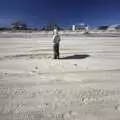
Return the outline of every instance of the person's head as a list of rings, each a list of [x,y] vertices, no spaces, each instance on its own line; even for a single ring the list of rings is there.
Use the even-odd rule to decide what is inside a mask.
[[[54,29],[54,35],[58,35],[59,33],[57,29]]]

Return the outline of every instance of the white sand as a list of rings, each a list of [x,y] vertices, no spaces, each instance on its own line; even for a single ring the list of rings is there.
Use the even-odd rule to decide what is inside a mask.
[[[46,35],[38,33],[0,33],[0,120],[120,120],[120,36],[113,37],[108,36],[102,37],[102,35],[93,37],[86,37],[82,35],[78,35],[62,36],[62,39],[60,48],[61,58],[64,59],[56,60],[52,60],[52,36],[49,34]]]

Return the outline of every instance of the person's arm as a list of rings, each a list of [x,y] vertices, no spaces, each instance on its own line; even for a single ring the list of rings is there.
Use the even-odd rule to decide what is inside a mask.
[[[55,35],[54,34],[52,39],[54,44],[55,42]]]
[[[59,35],[59,43],[61,41],[61,37]]]

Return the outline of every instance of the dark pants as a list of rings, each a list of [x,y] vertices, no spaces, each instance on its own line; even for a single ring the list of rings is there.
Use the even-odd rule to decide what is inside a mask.
[[[54,44],[53,48],[54,54],[54,59],[59,59],[59,44]]]

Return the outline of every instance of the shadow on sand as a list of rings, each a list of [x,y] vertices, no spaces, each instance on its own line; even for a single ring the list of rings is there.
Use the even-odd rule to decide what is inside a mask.
[[[61,58],[59,59],[63,60],[74,59],[84,59],[88,57],[90,57],[90,55],[82,54],[84,55],[77,55],[69,56]]]

